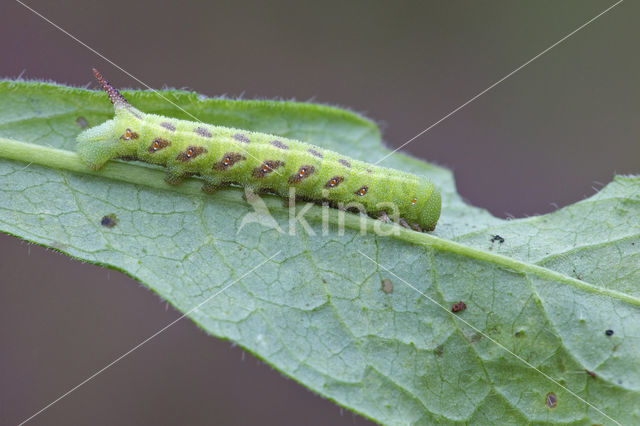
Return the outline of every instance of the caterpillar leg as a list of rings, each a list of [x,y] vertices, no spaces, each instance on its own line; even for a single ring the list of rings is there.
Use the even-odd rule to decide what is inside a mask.
[[[218,191],[220,188],[229,186],[231,182],[221,182],[217,180],[214,180],[206,179],[201,188],[202,191],[208,194],[212,194]]]
[[[405,219],[401,218],[400,218],[398,222],[401,226],[407,229],[412,229],[406,221]]]
[[[378,215],[377,219],[385,223],[389,223],[390,221],[390,220],[386,212],[384,211],[382,211],[378,213]]]
[[[171,185],[176,185],[180,184],[183,180],[185,176],[181,173],[169,170],[164,178],[165,182]]]

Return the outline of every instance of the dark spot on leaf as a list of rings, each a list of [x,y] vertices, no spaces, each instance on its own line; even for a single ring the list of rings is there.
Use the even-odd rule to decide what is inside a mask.
[[[549,409],[553,409],[556,408],[557,404],[557,398],[555,394],[556,393],[550,392],[546,395],[545,400],[546,405]]]
[[[84,117],[80,116],[76,118],[76,123],[81,129],[85,129],[89,127],[89,125],[87,121]]]
[[[608,329],[605,331],[605,335],[610,337],[611,336],[614,334],[614,331],[610,329]]]
[[[434,353],[437,357],[441,357],[443,355],[444,349],[442,345],[440,345],[435,348]]]
[[[115,214],[113,212],[112,214],[106,215],[101,219],[101,225],[108,228],[112,228],[114,227],[118,224],[118,220]]]
[[[392,281],[389,279],[385,279],[381,281],[381,288],[384,293],[388,294],[393,292],[394,287]]]
[[[524,330],[519,330],[513,335],[517,338],[524,336],[525,333]]]
[[[587,370],[585,368],[585,372],[590,376],[594,378],[598,377],[597,376],[595,372]]]
[[[458,302],[453,304],[451,310],[455,313],[462,311],[466,309],[466,305],[464,302],[460,301]]]
[[[492,243],[497,241],[498,242],[501,244],[505,242],[504,238],[499,235],[495,235],[493,236],[492,237],[490,241],[492,242]]]

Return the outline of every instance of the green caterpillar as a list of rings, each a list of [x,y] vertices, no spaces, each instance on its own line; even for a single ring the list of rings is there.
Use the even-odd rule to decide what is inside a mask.
[[[104,79],[97,70],[93,69],[94,74],[108,95],[115,108],[115,117],[98,126],[87,129],[77,136],[77,151],[79,156],[91,169],[98,170],[108,160],[116,158],[137,160],[167,167],[166,181],[171,184],[179,184],[185,176],[199,176],[204,180],[203,191],[210,193],[223,186],[234,184],[260,191],[272,192],[288,199],[291,187],[295,188],[295,197],[340,208],[361,208],[369,215],[386,219],[390,216],[404,226],[420,231],[433,231],[440,215],[441,205],[440,193],[429,180],[421,177],[351,159],[334,152],[307,143],[266,134],[143,113],[131,106],[121,94]]]

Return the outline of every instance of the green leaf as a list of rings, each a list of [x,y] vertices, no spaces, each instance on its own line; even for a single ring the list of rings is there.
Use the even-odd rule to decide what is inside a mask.
[[[344,234],[337,233],[338,212],[331,209],[328,235],[322,234],[322,209],[314,205],[305,216],[315,236],[299,227],[290,235],[289,212],[278,199],[265,195],[264,202],[283,233],[260,222],[241,223],[254,209],[242,199],[242,190],[232,187],[211,196],[202,194],[195,179],[173,188],[163,183],[163,170],[140,164],[111,161],[101,172],[87,171],[72,152],[81,124],[96,125],[112,116],[112,108],[102,93],[42,83],[0,81],[0,230],[88,261],[125,271],[165,299],[212,335],[233,340],[310,389],[380,423],[567,423],[640,424],[640,177],[619,177],[593,197],[547,215],[505,222],[462,202],[449,171],[397,153],[381,164],[429,176],[443,192],[443,214],[434,234],[422,234],[366,219],[366,233],[361,235],[359,216],[346,214]],[[162,91],[164,96],[205,122],[267,132],[308,141],[372,163],[386,155],[377,126],[353,113],[329,107],[301,103],[208,99],[183,91]],[[123,92],[133,105],[144,111],[187,119],[186,114],[151,92]],[[451,313],[452,303],[464,302],[467,310]],[[398,232],[391,236],[375,235],[374,229]]]

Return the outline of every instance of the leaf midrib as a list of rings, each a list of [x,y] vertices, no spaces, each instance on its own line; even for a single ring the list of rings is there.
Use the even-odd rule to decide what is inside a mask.
[[[129,183],[182,193],[187,195],[204,196],[200,189],[201,183],[196,179],[188,179],[179,186],[171,186],[164,181],[164,172],[159,169],[116,161],[109,162],[99,171],[90,170],[78,157],[75,152],[38,145],[0,137],[0,158],[4,158],[68,171],[119,180]],[[411,243],[417,244],[493,264],[500,265],[518,273],[531,273],[552,280],[567,284],[591,293],[609,297],[640,307],[640,299],[617,291],[599,287],[547,268],[467,246],[431,235],[406,229],[394,224],[380,223],[374,219],[364,218],[367,232],[375,233],[375,225],[389,237]],[[228,201],[243,202],[237,189],[222,189],[217,195]],[[345,214],[344,225],[353,229],[360,229],[360,216],[353,214]],[[322,217],[322,207],[312,206],[307,217],[318,219]],[[271,207],[281,206],[281,202],[274,196],[269,196],[265,201]],[[334,224],[338,223],[338,211],[329,208],[329,221]]]

